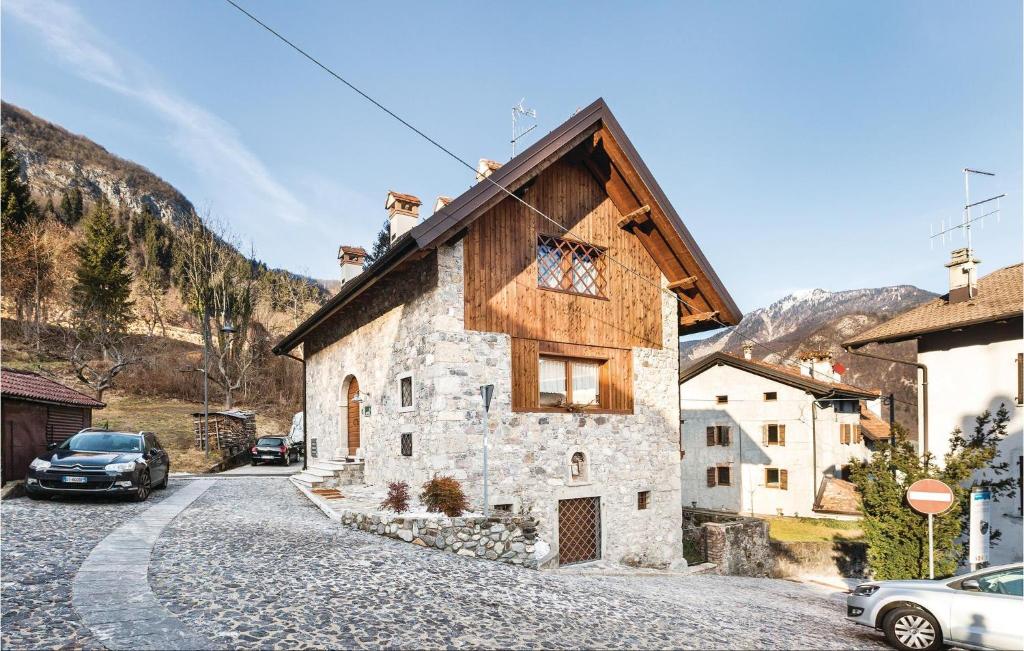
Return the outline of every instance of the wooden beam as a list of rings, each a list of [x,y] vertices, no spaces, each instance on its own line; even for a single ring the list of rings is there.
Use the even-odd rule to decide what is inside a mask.
[[[620,228],[628,228],[635,224],[641,224],[648,220],[651,209],[648,204],[644,204],[639,208],[622,217],[616,225]]]
[[[686,327],[715,319],[718,315],[718,310],[715,311],[705,312],[688,315],[680,318],[680,325]]]
[[[688,276],[688,277],[668,283],[668,289],[673,290],[687,290],[692,289],[696,286],[697,276]]]

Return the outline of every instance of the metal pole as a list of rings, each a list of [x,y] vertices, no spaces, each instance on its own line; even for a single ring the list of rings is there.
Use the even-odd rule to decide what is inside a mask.
[[[485,385],[481,387],[481,395],[485,411],[483,441],[483,512],[485,517],[489,516],[488,475],[488,450],[489,408],[494,389],[493,385]]]
[[[204,433],[203,440],[205,454],[208,458],[210,454],[209,435],[209,411],[208,388],[209,352],[209,306],[204,304],[203,336],[204,340],[204,383],[203,387],[204,399]]]
[[[929,555],[929,578],[934,580],[934,555],[933,532],[933,515],[928,513],[928,533]]]

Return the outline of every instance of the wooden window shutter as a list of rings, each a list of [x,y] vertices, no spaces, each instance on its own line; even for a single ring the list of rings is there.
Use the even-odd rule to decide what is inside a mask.
[[[707,470],[707,486],[712,487],[716,486],[717,480],[716,467],[709,467]]]
[[[861,426],[858,424],[852,424],[851,428],[854,434],[854,442],[858,444],[863,443],[863,436]]]
[[[729,446],[731,443],[731,428],[728,426],[718,426],[718,435],[719,445],[724,446]]]
[[[785,434],[786,426],[783,424],[778,424],[778,438],[780,446],[785,446]]]
[[[784,469],[779,469],[779,488],[783,490],[788,490],[788,471]]]
[[[1016,401],[1018,406],[1024,406],[1024,353],[1018,353],[1016,358],[1017,370],[1017,392]]]
[[[763,423],[762,427],[763,443],[766,447],[769,443],[768,434],[768,425]]]
[[[716,428],[713,426],[708,426],[706,430],[707,442],[707,446],[714,446],[716,443]]]
[[[848,432],[846,424],[840,424],[840,443],[845,445],[849,443]]]

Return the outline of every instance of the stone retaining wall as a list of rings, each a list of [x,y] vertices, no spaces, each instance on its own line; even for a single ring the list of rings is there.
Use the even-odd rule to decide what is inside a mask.
[[[870,574],[867,562],[867,544],[863,542],[849,541],[814,542],[786,542],[772,541],[771,546],[774,562],[773,577],[782,578],[810,575],[836,577],[866,577]]]
[[[531,518],[518,516],[504,517],[429,517],[403,516],[352,511],[342,511],[340,521],[344,526],[459,555],[506,563],[537,570],[537,561],[535,557],[536,521]]]
[[[741,516],[733,513],[724,513],[708,510],[683,508],[684,527],[688,532],[700,534],[691,538],[698,545],[706,561],[717,565],[713,573],[742,576],[763,577],[772,574],[774,561],[769,542],[769,524],[761,519]]]

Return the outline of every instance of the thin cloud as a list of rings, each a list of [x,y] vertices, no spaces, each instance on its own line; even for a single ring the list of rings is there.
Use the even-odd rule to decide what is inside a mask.
[[[126,53],[106,45],[109,41],[74,8],[54,0],[4,0],[3,12],[37,31],[50,47],[79,76],[147,106],[174,128],[172,141],[181,156],[189,161],[205,181],[222,198],[231,217],[262,215],[272,221],[305,222],[309,215],[307,207],[275,179],[259,158],[246,148],[230,125],[200,106],[153,83],[153,76],[143,62]]]

